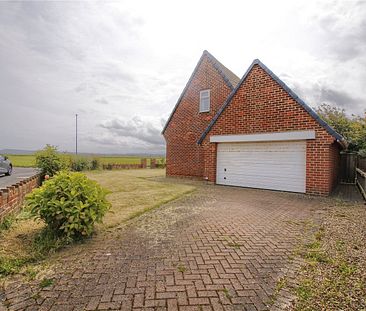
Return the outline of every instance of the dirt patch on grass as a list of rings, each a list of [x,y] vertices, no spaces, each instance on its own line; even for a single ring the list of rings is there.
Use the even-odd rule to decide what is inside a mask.
[[[321,225],[311,242],[306,245],[302,254],[306,264],[301,272],[299,280],[299,284],[295,291],[297,298],[292,309],[297,310],[366,310],[366,209],[365,205],[359,204],[351,204],[336,202],[327,211],[324,215]]]

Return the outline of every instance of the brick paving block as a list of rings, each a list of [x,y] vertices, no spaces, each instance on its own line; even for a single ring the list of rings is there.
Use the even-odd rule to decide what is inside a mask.
[[[200,297],[202,298],[188,298],[189,300],[189,304],[192,305],[202,305],[209,304],[210,302],[208,298],[204,298]]]
[[[155,299],[153,300],[145,300],[145,307],[165,307],[166,305],[166,300],[164,299]]]
[[[167,310],[170,311],[178,311],[178,303],[177,299],[168,299],[167,302]]]
[[[247,310],[265,310],[268,299],[273,293],[279,277],[288,277],[291,284],[296,284],[296,275],[303,262],[295,258],[291,265],[288,258],[296,246],[296,239],[305,235],[302,225],[293,226],[291,222],[302,222],[313,217],[314,201],[295,195],[265,191],[201,185],[195,194],[162,207],[135,219],[127,226],[98,238],[96,242],[87,246],[87,251],[73,254],[69,256],[67,252],[57,265],[56,274],[48,276],[55,279],[55,285],[40,291],[40,300],[29,299],[34,293],[39,291],[39,284],[35,282],[10,281],[5,290],[5,302],[12,310],[36,309],[47,310],[71,306],[76,310],[84,306],[86,310],[96,310],[100,308],[120,309],[125,311],[168,310],[228,311]],[[277,301],[281,306],[294,298],[287,291],[281,291]],[[186,270],[178,271],[177,264],[182,264]]]
[[[95,297],[91,297],[86,307],[86,310],[96,310],[99,304],[100,300],[101,297],[97,296],[93,296]]]
[[[120,302],[103,302],[99,304],[97,310],[118,310],[120,308],[121,304]]]
[[[203,291],[199,291],[197,292],[199,297],[218,297],[218,295],[216,291],[214,290],[207,290]]]

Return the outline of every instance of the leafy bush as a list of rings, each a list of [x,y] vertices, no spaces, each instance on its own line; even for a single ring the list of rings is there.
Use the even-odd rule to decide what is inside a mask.
[[[45,221],[49,229],[54,232],[59,236],[63,236],[74,239],[84,236],[88,236],[93,232],[94,222],[101,222],[104,215],[110,207],[110,203],[106,199],[107,191],[101,188],[98,183],[89,179],[84,174],[64,171],[57,174],[52,178],[47,181],[39,188],[34,190],[31,194],[27,196],[27,202],[31,209],[33,215]]]
[[[91,167],[91,162],[88,158],[84,157],[77,156],[73,158],[72,157],[71,169],[74,171],[80,172],[82,171],[89,170]]]
[[[101,167],[101,163],[100,159],[96,158],[93,158],[90,164],[90,169],[92,170],[96,170],[100,168]]]
[[[366,149],[366,112],[362,115],[349,115],[344,109],[326,104],[322,104],[317,108],[317,112],[321,117],[323,119],[349,142],[348,151],[357,151]]]
[[[99,159],[97,158],[92,158],[79,156],[75,156],[71,158],[71,162],[70,166],[71,170],[76,171],[95,170],[99,169],[99,168],[101,164]]]
[[[157,161],[156,167],[159,168],[165,168],[166,166],[166,160],[165,158],[161,158],[161,159]]]
[[[46,175],[52,176],[56,174],[56,173],[60,171],[68,168],[68,164],[66,159],[62,155],[58,153],[57,148],[57,147],[50,145],[46,145],[46,147],[35,154],[36,158],[36,166],[41,169],[43,174]]]
[[[359,150],[358,154],[363,158],[366,158],[366,149],[363,149]]]

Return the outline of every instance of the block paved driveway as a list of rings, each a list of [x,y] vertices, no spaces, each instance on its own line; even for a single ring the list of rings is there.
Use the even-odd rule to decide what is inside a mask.
[[[54,284],[41,290],[39,280],[26,283],[21,280],[15,280],[6,285],[3,302],[11,310],[149,310],[215,310],[255,310],[284,309],[292,297],[286,292],[276,293],[277,282],[285,275],[291,282],[300,262],[293,258],[293,253],[300,240],[311,234],[305,229],[316,216],[316,210],[322,200],[295,194],[217,186],[201,186],[194,194],[150,212],[105,235],[96,237],[92,241],[58,257],[57,263],[44,273],[45,277],[54,279]]]

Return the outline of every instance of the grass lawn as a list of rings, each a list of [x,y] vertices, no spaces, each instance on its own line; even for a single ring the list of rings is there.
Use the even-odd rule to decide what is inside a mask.
[[[168,183],[154,180],[154,178],[165,176],[165,170],[161,169],[147,169],[143,170],[126,170],[104,171],[93,171],[87,172],[87,176],[92,179],[97,181],[101,186],[111,191],[107,198],[112,204],[112,208],[107,214],[104,219],[104,223],[99,228],[113,227],[124,221],[128,220],[164,203],[168,202],[177,198],[186,193],[193,191],[194,187],[189,185]]]
[[[163,178],[156,179],[165,175],[165,170],[161,169],[142,169],[140,170],[96,171],[87,173],[88,177],[97,181],[105,188],[109,189],[111,192],[108,196],[109,201],[112,203],[112,207],[105,217],[103,224],[96,225],[96,233],[102,234],[106,229],[113,230],[112,228],[125,222],[163,204],[178,198],[193,191],[195,187],[184,184],[166,182]],[[9,228],[5,225],[0,225],[0,277],[9,274],[20,272],[27,274],[29,267],[26,267],[28,263],[36,262],[45,257],[35,246],[34,240],[44,227],[43,222],[31,220],[26,210],[24,210],[13,219],[11,218],[7,221]]]
[[[101,164],[137,164],[141,163],[141,157],[135,156],[98,156],[94,158],[98,158],[100,160]],[[34,167],[35,165],[35,156],[33,155],[14,155],[8,154],[10,155],[7,155],[12,162],[15,167]],[[155,158],[159,161],[164,158],[160,157],[153,157]],[[95,157],[90,157],[93,158]]]

